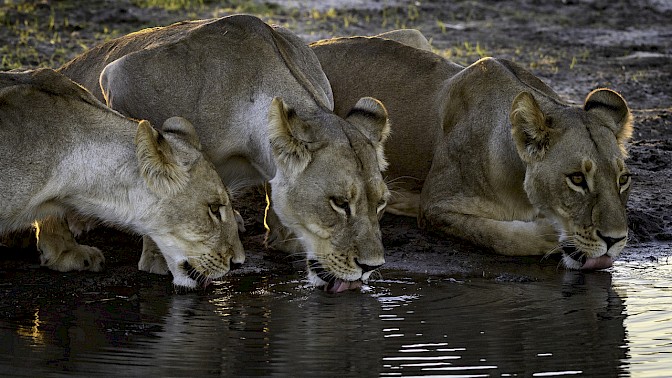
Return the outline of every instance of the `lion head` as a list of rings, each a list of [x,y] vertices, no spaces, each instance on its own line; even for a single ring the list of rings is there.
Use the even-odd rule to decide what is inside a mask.
[[[547,100],[542,106],[530,92],[521,92],[513,102],[510,117],[514,142],[519,156],[526,164],[524,188],[532,204],[554,223],[560,234],[560,245],[564,253],[563,262],[568,268],[581,269],[598,269],[609,267],[625,246],[628,234],[626,214],[626,203],[631,186],[632,178],[625,162],[627,156],[626,145],[632,135],[632,116],[623,98],[615,92],[607,89],[598,89],[588,95],[582,108],[559,106]]]
[[[327,291],[338,292],[357,287],[367,280],[372,271],[384,263],[383,249],[378,219],[386,204],[389,193],[381,174],[387,164],[383,154],[383,143],[390,132],[386,110],[380,102],[371,98],[362,98],[344,119],[328,112],[317,112],[299,117],[295,110],[276,97],[272,103],[270,112],[271,132],[270,139],[278,170],[271,181],[274,209],[283,224],[295,232],[305,248],[309,279],[315,286],[324,287]],[[330,128],[310,126],[317,124],[329,124]]]
[[[195,130],[191,123],[180,117],[173,117],[165,121],[160,134],[144,121],[139,124],[135,140],[137,156],[141,174],[151,190],[159,198],[147,214],[145,232],[158,246],[173,276],[173,281],[176,286],[191,288],[202,285],[225,274],[234,266],[241,264],[245,260],[244,251],[238,235],[238,224],[227,189],[211,163],[200,152],[201,146]]]

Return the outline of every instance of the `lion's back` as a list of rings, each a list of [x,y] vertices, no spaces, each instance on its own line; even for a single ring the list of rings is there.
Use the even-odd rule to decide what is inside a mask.
[[[213,72],[210,66],[214,61],[227,67],[227,72],[235,76],[252,76],[261,71],[276,71],[280,82],[282,70],[289,70],[294,79],[299,81],[298,86],[290,84],[289,88],[305,89],[318,101],[330,108],[332,100],[331,90],[316,58],[301,39],[283,28],[275,26],[271,27],[260,19],[249,15],[234,15],[215,19],[182,22],[162,27],[150,28],[126,35],[96,46],[63,65],[58,71],[89,89],[100,101],[105,101],[99,81],[101,73],[110,63],[135,53],[154,50],[157,56],[163,52],[170,51],[164,58],[174,57],[177,64],[179,53],[186,51],[190,59],[190,67],[185,68],[190,75],[196,70],[202,70],[199,75],[206,75]],[[282,88],[287,87],[286,83],[278,82],[276,86]]]

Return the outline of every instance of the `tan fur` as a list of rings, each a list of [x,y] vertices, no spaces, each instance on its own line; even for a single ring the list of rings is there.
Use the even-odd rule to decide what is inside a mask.
[[[417,216],[422,226],[456,236],[505,255],[537,255],[565,251],[564,265],[579,269],[581,256],[597,261],[600,256],[617,257],[627,241],[626,203],[630,185],[630,177],[625,163],[627,143],[632,131],[630,111],[621,96],[610,90],[593,91],[587,98],[583,109],[567,105],[538,78],[512,62],[489,58],[480,60],[468,67],[460,67],[434,54],[381,38],[355,37],[320,41],[311,45],[332,85],[336,112],[343,115],[359,96],[373,96],[385,103],[393,130],[385,146],[389,167],[386,178],[394,194],[387,208],[398,214]]]
[[[181,23],[128,35],[95,47],[63,66],[61,72],[93,91],[111,107],[126,115],[158,124],[176,114],[191,120],[201,138],[204,152],[212,162],[227,185],[244,186],[270,182],[272,209],[268,218],[271,228],[267,239],[272,248],[305,253],[309,263],[309,279],[318,286],[336,280],[355,281],[367,278],[370,273],[363,266],[376,267],[384,262],[383,249],[377,217],[388,195],[381,171],[385,165],[382,150],[387,121],[383,104],[367,98],[360,105],[377,115],[372,118],[353,117],[344,119],[333,114],[332,90],[316,57],[300,38],[282,27],[271,27],[254,16],[237,15],[218,19]],[[330,204],[335,200],[348,209],[341,213]]]
[[[187,120],[177,119],[166,121],[163,132],[157,132],[147,121],[135,122],[106,107],[80,86],[52,70],[44,69],[22,73],[0,73],[0,175],[0,233],[35,226],[41,264],[57,271],[84,270],[101,271],[105,259],[98,248],[78,244],[69,229],[75,226],[72,221],[91,220],[152,236],[161,247],[162,259],[169,261],[163,273],[172,272],[175,285],[195,288],[199,283],[193,276],[205,281],[219,277],[228,271],[231,263],[242,263],[244,255],[237,233],[237,223],[225,188],[211,164],[205,160],[199,148],[198,138]],[[219,206],[217,216],[208,213],[210,206]],[[189,273],[183,266],[185,261],[196,270]]]

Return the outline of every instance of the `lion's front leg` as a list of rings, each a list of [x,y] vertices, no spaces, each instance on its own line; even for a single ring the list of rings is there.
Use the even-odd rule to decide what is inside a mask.
[[[277,216],[271,208],[267,212],[265,220],[268,227],[265,238],[265,244],[267,248],[284,252],[288,254],[295,254],[303,252],[303,248],[299,240],[294,233],[282,224]]]
[[[502,221],[479,216],[452,212],[436,207],[430,207],[422,212],[420,219],[421,226],[430,230],[438,231],[464,239],[474,244],[489,248],[502,255],[515,256],[544,255],[558,250],[558,234],[550,222],[543,218],[538,218],[532,221]]]
[[[266,233],[264,242],[266,247],[270,249],[284,252],[290,255],[300,254],[304,252],[301,242],[298,238],[290,229],[283,225],[279,218],[273,209],[271,197],[271,188],[267,185],[265,188],[267,205],[264,218],[266,229]]]
[[[165,258],[156,243],[148,236],[143,236],[143,248],[141,257],[138,263],[138,268],[139,270],[157,274],[166,275],[170,272]]]
[[[53,218],[49,218],[36,223],[36,229],[37,247],[40,252],[40,257],[41,265],[51,269],[63,272],[76,270],[77,271],[87,270],[97,272],[102,270],[105,260],[101,251],[97,248],[78,244],[75,239],[70,230],[67,223],[64,219]]]

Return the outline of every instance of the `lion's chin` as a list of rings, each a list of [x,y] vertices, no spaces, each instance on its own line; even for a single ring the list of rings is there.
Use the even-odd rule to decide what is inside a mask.
[[[207,288],[213,281],[213,277],[207,276],[194,268],[189,262],[185,260],[181,263],[178,266],[182,274],[183,272],[186,276],[179,280],[174,277],[174,284],[177,286],[181,286],[187,289],[194,289],[199,287],[203,288]],[[217,276],[225,275],[223,273]]]

